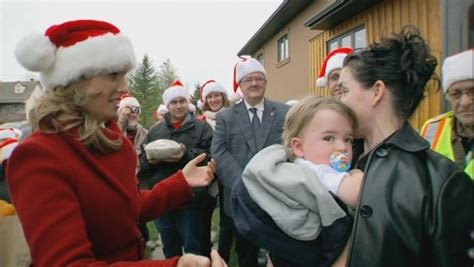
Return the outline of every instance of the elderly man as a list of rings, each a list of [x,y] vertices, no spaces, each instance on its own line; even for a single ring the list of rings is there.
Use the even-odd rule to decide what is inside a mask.
[[[317,81],[317,86],[321,88],[327,87],[331,95],[332,96],[340,99],[342,95],[342,91],[339,82],[339,77],[343,64],[344,60],[348,54],[350,54],[354,51],[350,48],[343,47],[343,48],[334,49],[327,55],[323,62]]]
[[[473,60],[474,56],[474,48],[446,58],[442,67],[443,83],[443,91],[453,110],[437,116],[428,120],[423,126],[420,134],[431,143],[431,148],[451,159],[474,180],[473,144],[474,134],[474,64]]]
[[[136,98],[128,95],[124,95],[119,104],[118,113],[119,114],[118,119],[119,125],[123,132],[123,135],[127,137],[135,148],[138,157],[141,152],[141,145],[147,134],[148,130],[146,129],[139,123],[141,111],[141,107],[140,104]],[[139,164],[137,164],[137,171],[139,168]]]
[[[159,139],[169,139],[181,144],[182,150],[178,153],[160,161],[147,157],[146,152],[140,156],[141,169],[140,173],[141,179],[146,181],[150,188],[164,179],[181,169],[191,160],[202,153],[209,154],[213,130],[208,123],[198,120],[189,110],[189,91],[178,81],[165,90],[162,96],[164,104],[169,111],[164,115],[164,120],[155,124],[150,130],[144,141],[144,145]],[[210,231],[203,222],[203,216],[210,216],[207,211],[210,200],[206,187],[193,188],[194,198],[181,208],[167,212],[154,221],[160,233],[165,257],[170,258],[180,255],[184,252],[208,256],[210,249],[210,239],[204,240],[203,236],[210,236]]]
[[[284,120],[288,109],[287,105],[269,100],[264,97],[267,83],[264,67],[256,59],[248,58],[236,63],[234,71],[234,92],[239,85],[244,98],[241,102],[217,114],[215,130],[211,150],[212,156],[217,162],[217,174],[224,187],[224,211],[228,216],[232,216],[231,205],[231,190],[236,181],[241,180],[243,171],[248,162],[257,152],[270,145],[280,143]],[[234,224],[234,236],[236,240],[236,248],[240,266],[250,267],[257,266],[259,248],[254,244],[236,232]]]

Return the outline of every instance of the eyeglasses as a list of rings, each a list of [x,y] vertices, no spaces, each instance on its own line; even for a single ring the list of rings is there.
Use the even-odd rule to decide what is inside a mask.
[[[240,82],[243,84],[251,84],[255,81],[256,84],[261,84],[265,82],[267,80],[264,78],[256,77],[258,78],[246,78]]]
[[[469,98],[472,100],[474,100],[474,88],[468,88],[466,89],[461,90],[459,89],[453,89],[447,91],[446,96],[450,101],[453,101],[461,99],[462,95],[464,94]]]

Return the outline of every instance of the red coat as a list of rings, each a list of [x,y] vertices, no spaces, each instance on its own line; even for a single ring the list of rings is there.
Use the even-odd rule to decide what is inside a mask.
[[[136,155],[128,140],[121,135],[116,123],[111,123],[106,135],[123,138],[124,144],[118,152],[106,154],[92,153],[84,144],[77,140],[69,133],[51,134],[35,133],[16,148],[8,162],[7,173],[9,188],[31,250],[34,266],[83,266],[87,265],[102,266],[121,266],[134,261],[133,266],[176,266],[178,258],[161,261],[141,261],[144,248],[137,222],[144,222],[155,218],[168,209],[177,208],[192,197],[192,193],[181,172],[156,185],[152,190],[139,192],[135,173]]]

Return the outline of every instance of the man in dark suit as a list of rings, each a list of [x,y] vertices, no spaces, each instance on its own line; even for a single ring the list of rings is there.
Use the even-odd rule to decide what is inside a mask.
[[[224,186],[224,208],[226,215],[232,217],[231,206],[231,191],[235,181],[242,179],[243,170],[252,157],[259,151],[268,146],[281,142],[284,120],[289,107],[284,104],[272,101],[264,98],[267,83],[265,70],[259,61],[249,58],[236,63],[234,71],[234,92],[239,85],[244,99],[236,105],[217,114],[216,125],[211,148],[212,157],[217,161],[217,175]],[[251,267],[258,266],[258,254],[259,248],[250,241],[242,237],[235,229],[233,225],[237,253],[239,260],[239,266]]]

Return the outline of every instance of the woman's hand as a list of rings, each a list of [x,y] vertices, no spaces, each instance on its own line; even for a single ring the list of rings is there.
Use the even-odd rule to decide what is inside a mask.
[[[210,261],[207,257],[195,255],[193,254],[183,254],[185,255],[181,256],[178,262],[177,267],[210,267]]]
[[[212,158],[206,166],[197,167],[197,165],[205,159],[206,155],[204,152],[192,160],[188,162],[182,171],[186,181],[190,187],[202,187],[207,186],[211,183],[214,178],[214,174],[216,166],[216,163]]]
[[[177,267],[227,267],[226,263],[225,262],[220,256],[216,250],[212,250],[211,253],[211,260],[203,256],[200,256],[192,254],[186,254],[181,257],[178,262]]]
[[[210,255],[211,257],[211,267],[227,267],[227,264],[225,262],[220,256],[216,250],[212,250]]]

